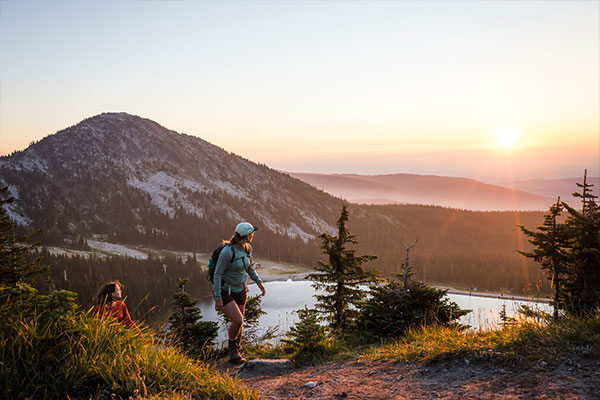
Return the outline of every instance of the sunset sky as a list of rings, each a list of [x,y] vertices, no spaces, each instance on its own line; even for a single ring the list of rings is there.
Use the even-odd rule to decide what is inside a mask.
[[[24,149],[29,143],[102,112],[121,111],[153,120],[168,128],[196,136],[256,162],[291,171],[377,174],[399,172],[473,177],[490,180],[579,177],[587,167],[593,177],[600,175],[600,1],[138,1],[8,1],[0,1],[0,155]]]

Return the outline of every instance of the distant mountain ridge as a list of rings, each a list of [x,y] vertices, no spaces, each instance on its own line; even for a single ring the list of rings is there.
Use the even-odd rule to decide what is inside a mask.
[[[579,202],[573,198],[572,193],[581,191],[577,188],[577,183],[583,183],[583,176],[576,178],[548,179],[539,179],[518,181],[501,184],[504,186],[526,191],[531,193],[549,197],[555,201],[559,195],[561,200],[566,202],[573,206]],[[600,193],[600,177],[593,177],[587,176],[587,183],[594,185],[592,189],[594,194],[597,195]]]
[[[287,173],[333,195],[341,197],[351,202],[362,204],[426,204],[463,209],[487,211],[522,210],[545,210],[554,202],[552,198],[541,195],[489,184],[466,178],[446,177],[427,175],[405,174],[371,175],[345,174]]]

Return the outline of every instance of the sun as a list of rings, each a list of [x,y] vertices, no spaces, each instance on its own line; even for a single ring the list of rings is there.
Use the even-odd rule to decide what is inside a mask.
[[[515,129],[507,128],[496,131],[495,136],[496,142],[499,147],[503,149],[509,149],[514,148],[517,142],[518,138],[518,134]]]

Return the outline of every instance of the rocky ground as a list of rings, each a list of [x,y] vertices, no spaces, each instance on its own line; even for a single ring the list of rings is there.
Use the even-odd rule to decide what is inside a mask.
[[[245,385],[257,391],[262,398],[269,399],[432,399],[600,399],[600,359],[588,356],[565,359],[553,366],[541,363],[533,369],[507,369],[489,365],[472,363],[467,360],[444,361],[426,365],[384,361],[363,360],[331,363],[322,365],[296,368],[289,362],[278,360],[253,360],[241,368],[234,369],[229,372],[238,376]]]

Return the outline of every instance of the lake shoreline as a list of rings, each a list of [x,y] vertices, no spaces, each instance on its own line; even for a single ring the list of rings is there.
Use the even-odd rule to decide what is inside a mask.
[[[448,294],[471,296],[486,298],[492,298],[516,301],[521,301],[543,303],[551,303],[551,298],[530,296],[506,294],[507,293],[484,292],[464,290],[451,287],[426,283],[435,288],[447,290]],[[259,271],[261,278],[266,282],[304,281],[307,275],[314,271],[287,273],[273,270],[273,267],[262,267]]]
[[[450,294],[490,298],[502,299],[514,301],[528,301],[542,303],[550,303],[551,299],[546,298],[542,298],[531,296],[521,296],[509,295],[501,293],[496,293],[478,292],[452,289],[448,289],[447,293]]]

